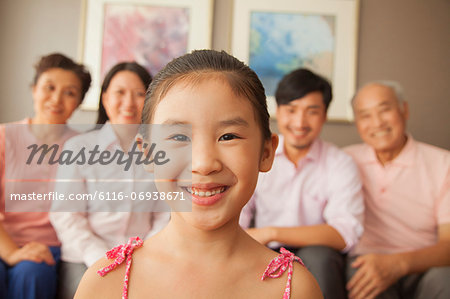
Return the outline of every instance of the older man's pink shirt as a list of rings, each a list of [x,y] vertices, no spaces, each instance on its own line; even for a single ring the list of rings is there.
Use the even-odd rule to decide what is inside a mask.
[[[364,232],[359,243],[351,253],[356,255],[371,253],[395,253],[415,250],[436,244],[438,237],[438,226],[445,223],[450,223],[450,152],[430,145],[415,141],[410,135],[407,142],[401,153],[394,160],[383,166],[377,159],[375,152],[371,147],[365,144],[355,145],[345,148],[346,152],[353,156],[358,165],[363,179],[365,198],[365,219]]]

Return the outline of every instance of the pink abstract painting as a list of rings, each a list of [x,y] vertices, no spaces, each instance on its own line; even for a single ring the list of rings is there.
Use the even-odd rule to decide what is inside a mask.
[[[189,28],[189,8],[147,6],[141,5],[108,4],[104,6],[104,23],[101,66],[101,78],[103,79],[107,71],[118,62],[129,61],[135,61],[146,67],[153,76],[170,61],[174,58],[182,55],[187,52]]]

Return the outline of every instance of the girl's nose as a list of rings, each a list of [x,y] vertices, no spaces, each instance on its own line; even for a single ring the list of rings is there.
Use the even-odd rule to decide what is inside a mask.
[[[205,176],[218,172],[222,169],[222,164],[219,158],[218,151],[215,143],[202,140],[200,140],[192,143],[192,173],[194,173]]]

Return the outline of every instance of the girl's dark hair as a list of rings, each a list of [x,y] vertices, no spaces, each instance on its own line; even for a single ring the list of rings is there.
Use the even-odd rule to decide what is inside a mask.
[[[317,91],[321,93],[323,97],[323,101],[326,112],[332,99],[332,89],[330,83],[324,78],[305,68],[301,68],[291,72],[284,77],[283,78],[278,85],[275,96],[277,105],[285,105],[294,100],[304,97],[309,93]]]
[[[75,63],[73,60],[60,53],[54,53],[44,56],[42,56],[38,62],[34,66],[36,72],[33,81],[33,85],[36,85],[39,78],[43,73],[50,69],[55,68],[60,68],[68,71],[72,71],[79,79],[81,83],[81,93],[80,104],[82,101],[86,93],[89,89],[91,84],[91,76],[89,72],[84,65]]]
[[[242,62],[224,51],[219,52],[214,50],[196,50],[177,58],[168,63],[154,78],[147,92],[142,115],[142,123],[145,124],[151,123],[156,107],[160,101],[172,86],[183,79],[192,80],[199,80],[211,75],[220,74],[227,81],[233,92],[237,96],[248,98],[254,108],[255,116],[261,127],[262,135],[265,140],[271,138],[271,133],[269,125],[269,118],[264,87],[255,72]]]
[[[98,116],[97,120],[97,124],[104,124],[109,118],[107,114],[104,106],[102,102],[102,98],[103,94],[107,90],[109,86],[111,81],[116,74],[121,71],[130,71],[134,73],[139,77],[146,88],[148,87],[152,80],[152,76],[144,67],[139,64],[135,62],[124,62],[117,64],[113,67],[110,70],[106,75],[104,79],[102,84],[99,102]]]

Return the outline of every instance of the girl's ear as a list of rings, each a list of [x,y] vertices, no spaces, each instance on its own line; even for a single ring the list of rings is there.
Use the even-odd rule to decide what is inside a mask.
[[[278,135],[274,134],[272,134],[270,139],[265,141],[264,144],[260,162],[260,169],[258,169],[262,172],[266,172],[270,170],[271,169],[275,154],[276,149],[278,145],[278,141],[279,141]]]
[[[148,157],[149,153],[149,147],[147,146],[143,137],[141,134],[137,134],[135,141],[140,152],[141,151],[143,154],[143,159],[141,160],[150,161],[154,158],[152,157]],[[154,163],[144,163],[144,168],[146,171],[151,173],[154,172]]]

